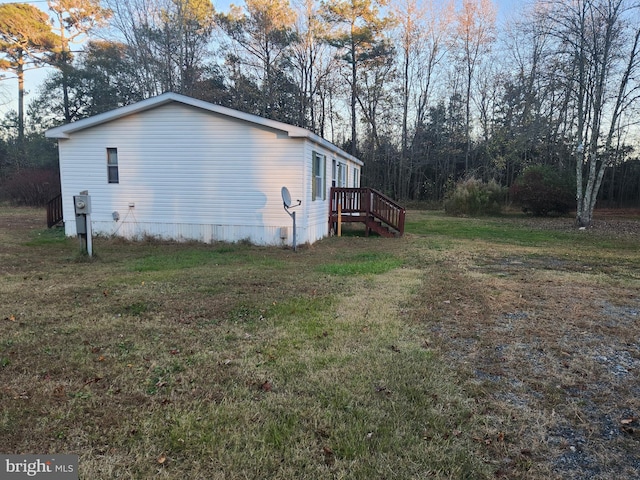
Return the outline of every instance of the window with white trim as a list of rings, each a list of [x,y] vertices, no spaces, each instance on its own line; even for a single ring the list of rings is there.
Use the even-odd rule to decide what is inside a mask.
[[[334,158],[332,161],[332,179],[331,186],[336,188],[337,184],[336,180],[337,176],[337,170],[336,161]]]
[[[325,174],[326,168],[326,156],[314,151],[312,154],[312,200],[325,200],[326,191]]]
[[[108,183],[112,183],[116,184],[119,183],[118,161],[118,157],[117,148],[107,148],[107,165],[108,179]]]
[[[338,187],[347,187],[347,165],[343,163],[338,163]]]

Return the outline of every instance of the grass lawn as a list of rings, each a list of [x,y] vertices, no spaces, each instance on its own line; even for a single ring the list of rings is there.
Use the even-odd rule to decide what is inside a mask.
[[[410,211],[406,236],[400,239],[352,236],[330,238],[297,251],[247,245],[147,242],[95,238],[93,260],[80,255],[78,242],[44,226],[44,211],[0,207],[0,450],[4,453],[74,453],[80,456],[80,478],[273,479],[333,479],[634,478],[640,476],[640,386],[640,241],[635,230],[576,231],[568,218],[540,222],[515,215],[490,219],[451,219],[437,212]],[[640,217],[616,220],[626,227],[638,225]]]

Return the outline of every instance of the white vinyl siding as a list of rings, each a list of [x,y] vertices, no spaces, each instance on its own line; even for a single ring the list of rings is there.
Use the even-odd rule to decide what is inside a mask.
[[[303,200],[297,214],[297,239],[299,244],[312,243],[328,235],[327,156],[350,166],[361,166],[358,160],[335,151],[333,146],[303,137],[290,136],[283,130],[178,102],[171,102],[75,131],[59,138],[60,166],[66,235],[76,235],[73,196],[88,189],[92,204],[92,228],[96,234],[140,238],[146,235],[176,240],[219,241],[235,242],[245,240],[261,245],[281,245],[280,231],[284,226],[291,230],[291,219],[282,207],[281,188],[286,185],[292,197]],[[119,183],[109,183],[107,149],[117,147]],[[290,233],[284,243],[291,243],[292,237]],[[118,212],[119,220],[114,220],[113,212]]]
[[[162,238],[235,241],[247,239],[257,244],[280,244],[279,229],[290,224],[290,218],[282,208],[281,188],[286,185],[294,198],[303,197],[305,139],[289,138],[265,127],[254,127],[249,123],[216,115],[179,104],[171,104],[74,133],[70,139],[59,140],[66,216],[71,219],[72,205],[66,206],[66,201],[86,189],[92,198],[92,223],[96,233],[108,235],[116,234],[131,237],[150,235]],[[119,184],[110,184],[105,181],[105,151],[117,142]],[[75,221],[66,221],[67,233],[75,236]],[[114,223],[112,213],[119,212],[120,221]]]

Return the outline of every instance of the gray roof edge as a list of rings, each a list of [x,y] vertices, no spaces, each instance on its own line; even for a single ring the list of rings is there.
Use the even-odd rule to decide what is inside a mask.
[[[290,137],[305,138],[330,150],[335,153],[351,160],[358,164],[363,165],[362,161],[344,151],[335,145],[310,131],[303,128],[225,107],[173,92],[168,92],[144,100],[87,118],[49,129],[45,133],[46,138],[53,138],[64,139],[69,138],[72,133],[108,122],[133,114],[149,110],[173,102],[180,103],[263,126],[286,132]]]
[[[322,146],[339,155],[352,161],[360,166],[364,166],[364,162],[356,157],[346,152],[327,140],[309,131],[305,130],[309,134],[305,137],[315,143]]]

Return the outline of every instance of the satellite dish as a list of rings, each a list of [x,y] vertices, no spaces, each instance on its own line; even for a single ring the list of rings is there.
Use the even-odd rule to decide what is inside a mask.
[[[282,199],[285,207],[290,209],[291,205],[291,196],[289,191],[288,188],[283,186],[281,190]]]
[[[296,212],[289,210],[301,205],[301,200],[297,200],[297,205],[292,205],[291,195],[287,187],[283,186],[281,190],[281,194],[285,211],[290,215],[293,221],[293,250],[296,251]]]

